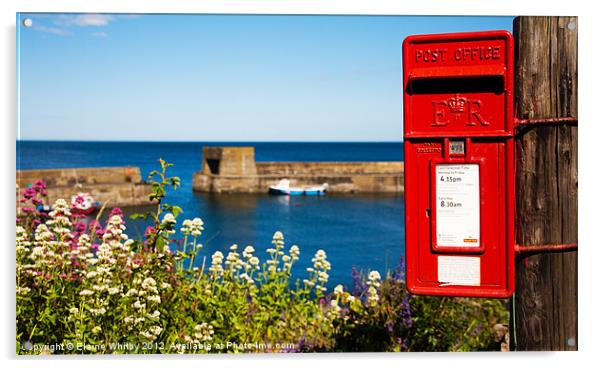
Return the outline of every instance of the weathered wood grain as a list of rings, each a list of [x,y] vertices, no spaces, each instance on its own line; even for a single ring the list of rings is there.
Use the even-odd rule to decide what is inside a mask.
[[[518,244],[525,245],[577,242],[577,126],[546,126],[529,128],[517,137],[516,166],[516,239]],[[517,17],[514,22],[515,52],[515,109],[518,119],[577,116],[577,17]],[[572,252],[539,254],[517,258],[514,327],[515,350],[577,350],[577,251]]]

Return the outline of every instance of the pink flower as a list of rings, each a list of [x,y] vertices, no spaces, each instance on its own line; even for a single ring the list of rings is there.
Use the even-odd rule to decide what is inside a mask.
[[[93,220],[89,222],[88,229],[91,231],[95,231],[102,228],[99,222],[95,220]]]
[[[42,180],[37,180],[32,186],[33,189],[37,191],[43,190],[46,189],[46,186],[44,181]]]
[[[86,228],[86,224],[83,222],[79,221],[75,223],[74,228],[78,233],[82,233],[85,232]]]
[[[109,219],[110,218],[115,215],[117,215],[121,217],[124,215],[122,210],[118,207],[114,207],[111,211],[109,215]]]
[[[31,188],[27,188],[23,193],[23,197],[26,199],[30,199],[36,196],[36,191],[35,190]]]
[[[34,208],[25,206],[26,207],[22,207],[22,211],[26,213],[31,213],[35,212],[35,209]]]

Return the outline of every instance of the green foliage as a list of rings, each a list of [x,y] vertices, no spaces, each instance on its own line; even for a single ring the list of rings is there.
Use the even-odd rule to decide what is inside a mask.
[[[401,270],[395,270],[382,280],[379,272],[373,271],[366,276],[354,274],[355,290],[345,290],[341,284],[329,293],[326,287],[330,265],[325,251],[319,250],[314,256],[306,280],[293,279],[291,270],[301,255],[297,245],[286,248],[283,233],[276,232],[263,260],[253,247],[232,245],[226,255],[219,251],[209,256],[204,254],[200,241],[204,227],[201,218],[187,219],[181,223],[182,247],[174,251],[169,246],[175,233],[179,208],[163,203],[168,187],[177,188],[181,180],[165,175],[169,164],[160,159],[161,170],[150,173],[156,210],[141,216],[154,219],[143,239],[131,239],[124,233],[125,223],[119,210],[113,210],[104,228],[80,222],[64,200],[57,201],[47,216],[35,211],[25,211],[19,221],[16,235],[17,275],[17,354],[61,353],[173,353],[351,351],[473,351],[494,349],[492,325],[507,321],[507,314],[501,301],[458,298],[414,297],[407,293]],[[28,193],[29,199],[41,200],[40,190]]]

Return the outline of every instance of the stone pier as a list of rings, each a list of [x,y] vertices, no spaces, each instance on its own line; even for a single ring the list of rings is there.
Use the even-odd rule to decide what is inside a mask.
[[[292,186],[319,185],[329,183],[328,192],[351,193],[357,192],[374,193],[382,192],[393,193],[403,193],[404,185],[404,162],[255,162],[254,147],[203,147],[201,171],[193,173],[193,190],[201,192],[232,193],[267,193],[270,185],[276,185],[280,179],[289,179]]]
[[[110,207],[116,206],[121,207],[150,204],[147,197],[151,192],[151,186],[142,181],[140,169],[136,167],[109,167],[105,168],[85,168],[34,170],[17,170],[18,200],[23,190],[29,185],[38,180],[43,180],[46,184],[48,192],[48,205],[53,203],[61,197],[70,203],[72,196],[82,192],[90,193],[96,200]]]

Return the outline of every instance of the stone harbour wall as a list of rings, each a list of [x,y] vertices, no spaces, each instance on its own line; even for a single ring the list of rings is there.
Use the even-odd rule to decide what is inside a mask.
[[[393,193],[403,193],[404,187],[404,162],[254,162],[254,147],[203,147],[202,170],[193,174],[193,190],[201,192],[230,193],[267,193],[269,186],[277,184],[280,180],[285,178],[290,180],[292,186],[299,186],[320,185],[328,182],[328,192],[352,193],[357,192],[376,193],[380,192]]]
[[[48,201],[51,205],[57,199],[62,198],[70,202],[72,196],[80,192],[89,193],[98,201],[110,207],[116,206],[121,207],[150,204],[147,197],[151,192],[151,186],[142,182],[140,169],[136,167],[110,167],[106,168],[78,168],[35,170],[17,170],[18,201],[20,192],[28,186],[38,180],[43,180],[46,184],[48,192]]]

